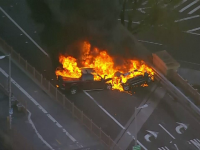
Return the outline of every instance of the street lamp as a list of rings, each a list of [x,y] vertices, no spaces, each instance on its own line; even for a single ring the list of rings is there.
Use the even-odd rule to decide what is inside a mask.
[[[148,107],[148,104],[144,104],[144,105],[137,108],[136,106],[135,109],[135,146],[137,146],[137,125],[136,114],[138,109],[142,109]]]
[[[11,106],[11,55],[9,54],[10,55],[6,55],[0,56],[0,59],[4,59],[6,57],[10,58],[9,59],[9,76],[8,80],[9,94],[9,127],[11,130],[11,111],[12,113]]]

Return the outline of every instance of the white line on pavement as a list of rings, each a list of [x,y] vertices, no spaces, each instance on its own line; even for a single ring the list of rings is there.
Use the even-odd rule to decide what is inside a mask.
[[[49,55],[45,52],[46,51],[42,49],[30,36],[17,24],[5,11],[0,7],[0,9],[10,20],[10,21],[14,22],[12,23],[14,24],[26,35],[29,39],[30,40],[36,45],[36,47],[40,49],[45,55],[49,57]]]
[[[194,16],[188,17],[177,20],[175,20],[175,22],[179,22],[192,19],[200,17],[200,15],[196,15]]]
[[[128,131],[127,134],[130,135],[132,134]]]
[[[195,8],[191,11],[187,14],[192,14],[193,13],[199,9],[200,9],[200,4],[199,6]]]
[[[36,128],[34,124],[31,119],[31,112],[27,109],[26,109],[29,114],[28,116],[28,120],[29,122],[32,126],[35,131],[35,132],[40,140],[48,147],[52,150],[55,150],[50,146],[51,145],[47,143],[39,133]]]
[[[169,132],[160,124],[158,125],[167,133],[174,139],[176,138]]]
[[[200,34],[199,33],[187,32],[188,31],[184,32],[187,33],[200,36]]]
[[[138,139],[137,142],[144,150],[148,150]],[[135,141],[135,138],[132,134],[132,137]]]
[[[46,112],[45,114],[47,115],[47,117],[51,120],[56,123],[57,122],[50,114],[46,114],[46,113],[48,112],[40,105],[39,104],[39,103],[26,92],[16,81],[11,78],[11,82],[25,95],[35,104],[38,108],[44,112]],[[63,133],[65,131],[67,136],[74,142],[76,142],[76,139],[73,137],[62,127],[62,131],[64,129]],[[7,78],[8,78],[8,74],[1,68],[0,67],[0,72]]]
[[[96,105],[106,113],[109,117],[123,129],[124,129],[126,128],[122,125],[110,114],[100,105],[98,103],[90,94],[85,91],[82,91],[89,97],[91,98],[89,99],[92,99]]]
[[[173,7],[175,8],[179,7],[179,6],[187,1],[188,0],[182,0],[180,3]]]
[[[137,40],[140,42],[148,43],[158,45],[163,45],[163,44],[151,42],[149,41]]]
[[[187,32],[191,32],[195,31],[200,30],[200,27],[199,27],[192,29],[187,31]]]
[[[186,6],[180,10],[179,11],[179,12],[183,12],[184,11],[190,7],[200,1],[198,0],[196,0]]]

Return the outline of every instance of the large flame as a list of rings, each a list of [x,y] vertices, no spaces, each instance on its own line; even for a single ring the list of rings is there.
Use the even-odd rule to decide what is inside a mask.
[[[146,72],[153,76],[155,74],[154,73],[151,68],[146,65],[143,61],[133,60],[129,59],[122,65],[115,66],[113,57],[112,57],[105,51],[101,51],[97,48],[92,49],[90,44],[88,42],[84,42],[83,46],[82,53],[80,60],[82,66],[85,67],[89,68],[93,68],[94,72],[94,80],[98,80],[102,79],[97,75],[99,75],[103,78],[111,78],[113,79],[107,82],[111,83],[113,85],[112,89],[117,89],[121,91],[123,91],[123,89],[121,85],[121,83],[125,83],[128,79],[132,78],[138,75],[144,75],[144,72]],[[63,69],[60,69],[56,70],[56,75],[71,78],[80,78],[82,73],[81,74],[81,69],[77,64],[77,60],[71,56],[64,57],[66,56],[60,54],[59,61],[63,66]],[[144,83],[143,87],[149,85],[145,84]],[[124,73],[127,73],[126,76],[123,76]],[[137,69],[138,71],[136,72],[133,71]]]

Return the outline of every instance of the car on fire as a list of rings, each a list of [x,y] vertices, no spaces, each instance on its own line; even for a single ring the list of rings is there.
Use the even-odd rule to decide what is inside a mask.
[[[146,72],[142,75],[138,75],[132,78],[128,79],[125,83],[121,83],[122,86],[124,91],[128,91],[128,92],[134,89],[134,88],[141,87],[143,85],[149,85],[153,80],[153,76]],[[132,72],[128,72],[128,73],[122,75],[125,76],[126,76],[130,74]],[[134,70],[133,72],[139,72],[138,70]]]
[[[83,90],[91,90],[106,89],[110,90],[112,89],[112,85],[110,83],[106,83],[111,80],[113,79],[111,78],[106,79],[106,74],[103,79],[100,75],[99,75],[93,72],[91,68],[82,68],[82,74],[80,78],[68,78],[60,76],[58,76],[58,84],[59,89],[70,92],[70,94],[76,94],[78,91]],[[98,76],[100,80],[95,80],[95,76]]]

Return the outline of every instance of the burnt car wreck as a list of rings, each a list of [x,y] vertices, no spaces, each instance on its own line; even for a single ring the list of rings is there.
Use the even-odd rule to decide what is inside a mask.
[[[86,69],[84,69],[80,78],[68,78],[60,76],[58,76],[58,85],[59,89],[64,90],[62,91],[70,92],[70,94],[75,94],[79,91],[84,90],[97,90],[102,89],[100,90],[106,89],[110,90],[112,89],[112,85],[110,83],[106,83],[111,80],[113,79],[111,78],[105,79],[106,75],[105,74],[104,78],[103,78],[97,74],[92,73],[90,72]],[[95,80],[95,76],[97,76],[101,79],[99,80]]]
[[[148,85],[153,81],[153,77],[149,74],[146,72],[145,71],[144,75],[139,75],[129,79],[124,83],[121,83],[122,86],[124,91],[130,92],[134,90],[135,88],[142,87],[144,85]]]

